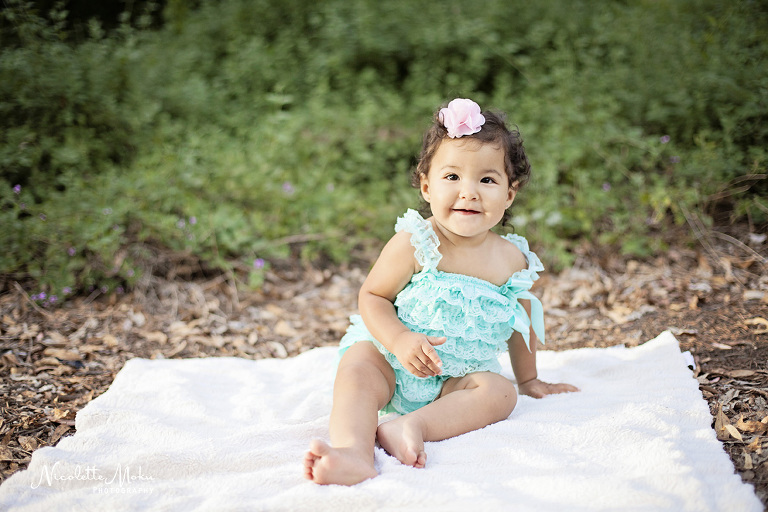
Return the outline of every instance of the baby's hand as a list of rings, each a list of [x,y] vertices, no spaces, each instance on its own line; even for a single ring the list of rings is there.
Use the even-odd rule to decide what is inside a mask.
[[[576,392],[581,391],[576,387],[566,383],[550,384],[537,379],[532,379],[519,385],[519,393],[536,398],[542,398],[547,395],[571,392]]]
[[[404,367],[410,372],[418,377],[430,377],[442,374],[442,362],[433,345],[439,345],[445,343],[446,337],[434,337],[410,331],[405,331],[395,338],[393,346],[393,353]]]

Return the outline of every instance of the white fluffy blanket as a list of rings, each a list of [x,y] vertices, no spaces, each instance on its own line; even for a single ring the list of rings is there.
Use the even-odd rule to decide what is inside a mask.
[[[212,510],[330,510],[335,512],[371,510],[662,511],[762,511],[751,486],[742,483],[712,430],[710,413],[673,335],[666,333],[636,348],[585,349],[539,353],[539,373],[543,380],[573,382],[582,392],[536,400],[524,396],[506,421],[446,441],[427,443],[428,463],[426,469],[410,469],[377,448],[376,463],[381,476],[352,487],[316,485],[302,478],[302,457],[312,437],[326,438],[336,349],[318,348],[291,359],[254,361],[230,358],[128,361],[108,391],[90,403],[76,417],[76,434],[35,452],[28,469],[16,474],[0,486],[0,510],[38,511],[49,510]],[[506,372],[511,377],[509,361],[501,358]]]

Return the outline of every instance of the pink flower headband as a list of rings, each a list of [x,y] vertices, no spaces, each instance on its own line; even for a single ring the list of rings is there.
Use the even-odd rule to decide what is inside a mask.
[[[447,130],[449,138],[457,138],[479,132],[482,126],[485,122],[485,117],[481,114],[481,110],[478,104],[469,99],[458,98],[451,101],[446,108],[442,108],[438,114],[439,121],[444,125]]]

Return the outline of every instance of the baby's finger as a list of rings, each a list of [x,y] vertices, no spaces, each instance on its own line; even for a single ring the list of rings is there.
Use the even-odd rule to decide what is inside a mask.
[[[447,341],[447,337],[440,337],[426,336],[427,340],[430,344],[434,346],[437,345],[441,345]]]
[[[428,368],[432,373],[432,375],[438,375],[442,373],[442,362],[437,352],[432,345],[428,341],[422,345],[422,350],[427,359],[422,361]]]
[[[428,371],[428,368],[419,361],[416,363],[411,363],[408,369],[411,373],[417,377],[423,378],[432,376],[432,373],[425,373],[425,371]]]
[[[571,392],[578,392],[581,390],[575,386],[568,384],[563,383],[551,385],[553,389],[552,393],[555,394]]]

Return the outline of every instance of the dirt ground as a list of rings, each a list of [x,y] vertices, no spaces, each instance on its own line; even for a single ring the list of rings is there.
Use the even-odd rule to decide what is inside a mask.
[[[204,276],[175,272],[174,278],[149,277],[129,294],[76,298],[58,309],[44,310],[31,301],[18,283],[0,279],[0,481],[27,467],[34,449],[55,444],[63,437],[74,434],[76,412],[107,389],[122,366],[130,358],[182,358],[212,356],[232,356],[250,358],[288,357],[318,346],[335,345],[347,327],[347,317],[356,310],[356,295],[370,264],[372,251],[358,256],[356,265],[319,269],[288,262],[274,265],[259,292],[238,291],[232,275]],[[712,413],[712,426],[743,480],[754,485],[759,498],[768,506],[768,258],[768,244],[763,236],[746,233],[707,238],[697,248],[675,248],[656,260],[642,262],[584,249],[573,268],[556,275],[544,274],[534,291],[544,302],[549,350],[640,344],[669,329],[678,338],[682,350],[691,352],[696,363],[693,373]]]

